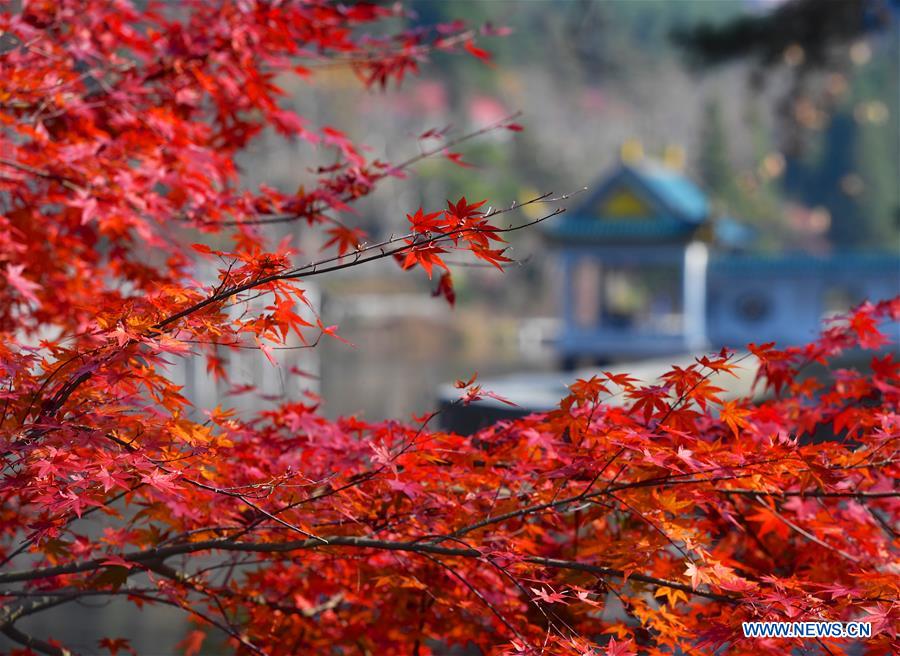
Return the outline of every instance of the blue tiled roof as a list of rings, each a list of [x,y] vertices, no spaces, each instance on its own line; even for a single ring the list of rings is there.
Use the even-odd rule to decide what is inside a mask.
[[[709,208],[706,195],[687,177],[662,165],[648,161],[638,165],[626,166],[622,168],[638,179],[666,208],[683,220],[695,223],[699,223],[708,217]]]
[[[664,240],[686,238],[708,217],[709,205],[705,194],[684,175],[651,160],[631,165],[621,165],[612,173],[591,193],[583,204],[547,225],[545,229],[552,237],[565,240]],[[622,186],[626,187],[642,198],[655,214],[647,217],[606,217],[597,215],[597,207],[610,192]]]

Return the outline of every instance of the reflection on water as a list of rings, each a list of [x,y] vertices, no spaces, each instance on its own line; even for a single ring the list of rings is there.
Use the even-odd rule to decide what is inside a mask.
[[[324,413],[330,417],[354,415],[373,421],[391,418],[403,420],[437,409],[436,394],[440,384],[462,378],[468,379],[477,371],[481,378],[516,371],[543,370],[552,366],[552,360],[548,357],[523,362],[517,343],[517,322],[498,321],[478,329],[466,328],[467,322],[461,317],[448,324],[425,320],[399,319],[364,325],[341,322],[341,334],[355,345],[353,347],[330,339],[319,347],[321,379],[320,384]]]

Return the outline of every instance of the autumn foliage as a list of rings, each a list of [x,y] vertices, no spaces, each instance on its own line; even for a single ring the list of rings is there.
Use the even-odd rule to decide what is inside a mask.
[[[783,653],[801,643],[742,638],[741,621],[867,620],[874,625],[865,653],[890,653],[898,625],[897,498],[900,375],[880,325],[900,319],[900,301],[870,303],[827,325],[819,341],[802,348],[750,347],[753,359],[723,351],[669,372],[653,387],[614,373],[576,382],[555,411],[498,424],[469,437],[439,432],[431,414],[409,424],[323,418],[314,399],[300,397],[245,419],[223,407],[192,408],[166,374],[176,358],[200,358],[219,377],[233,349],[254,347],[264,358],[296,336],[311,345],[337,329],[310,317],[305,280],[384,258],[425,274],[452,303],[452,280],[443,256],[454,250],[502,268],[505,231],[486,204],[459,198],[434,211],[410,208],[407,233],[373,243],[352,223],[351,203],[428,156],[465,164],[452,147],[464,138],[432,131],[419,155],[395,164],[373,159],[335,127],[311,125],[284,107],[278,81],[292,74],[312,85],[322,63],[350,66],[367,86],[397,83],[439,50],[487,59],[477,40],[495,30],[452,24],[376,37],[398,9],[362,3],[185,0],[179,3],[54,0],[0,13],[0,416],[4,462],[0,490],[0,631],[24,653],[68,654],[53,636],[29,636],[19,622],[57,606],[97,597],[123,604],[175,606],[197,626],[183,644],[193,654],[211,633],[241,654],[427,654],[457,643],[510,654]],[[267,127],[322,148],[316,184],[293,193],[240,187],[235,156]],[[324,253],[309,262],[286,243],[272,244],[266,225],[292,222],[323,233]],[[753,363],[765,400],[723,400],[716,382]],[[842,353],[872,348],[866,373],[831,365]],[[98,652],[127,652],[127,636],[95,636]],[[217,279],[196,281],[197,262],[217,263]],[[464,402],[490,393],[471,381],[460,384]],[[812,648],[838,654],[851,647],[847,641],[825,640]],[[86,529],[87,518],[102,518],[102,533]],[[508,120],[491,128],[521,130]]]

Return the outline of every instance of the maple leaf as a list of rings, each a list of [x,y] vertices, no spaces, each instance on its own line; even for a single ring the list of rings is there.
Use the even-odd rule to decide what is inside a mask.
[[[710,580],[706,572],[704,567],[700,566],[693,562],[688,562],[685,573],[691,580],[691,587],[695,589],[699,589],[699,585]]]
[[[396,458],[392,454],[388,446],[383,443],[370,442],[369,447],[374,454],[373,461],[390,468],[396,478],[398,471],[396,462]]]
[[[422,234],[433,232],[440,232],[442,224],[436,220],[444,215],[444,211],[440,211],[424,214],[423,209],[419,208],[413,215],[407,214],[406,217],[410,223],[413,232]]]
[[[669,392],[667,388],[662,386],[647,386],[649,387],[636,388],[628,392],[628,396],[636,400],[632,407],[632,413],[638,413],[643,412],[644,420],[649,421],[654,414],[664,414],[668,412],[670,407],[668,402]]]
[[[719,418],[729,426],[735,438],[738,438],[740,434],[740,429],[749,425],[748,421],[744,418],[751,414],[750,411],[740,408],[737,401],[725,401],[720,410]]]
[[[653,595],[656,597],[665,597],[669,606],[676,606],[679,601],[689,602],[688,596],[682,589],[675,589],[665,586],[660,586]]]
[[[354,344],[337,333],[339,327],[336,325],[325,326],[321,320],[317,320],[317,326],[323,335],[330,337],[350,346],[354,346]],[[316,377],[306,372],[299,371],[291,371],[294,373],[307,377]]]
[[[262,352],[271,365],[277,367],[280,365],[274,356],[272,347],[261,340],[258,335],[254,337],[258,349]]]
[[[881,604],[874,606],[864,607],[863,610],[867,613],[863,619],[872,623],[872,629],[873,635],[883,631],[895,639],[897,635],[897,626],[898,612],[895,604]]]
[[[876,349],[887,343],[887,338],[878,328],[878,323],[871,315],[869,311],[870,306],[865,306],[855,312],[850,319],[850,326],[854,332],[862,348],[871,349]]]
[[[5,271],[7,282],[23,296],[26,300],[37,303],[39,300],[35,294],[35,290],[40,289],[39,285],[29,280],[22,275],[25,268],[25,264],[16,265],[8,264]]]
[[[323,250],[337,245],[338,255],[341,256],[360,247],[366,235],[365,231],[359,228],[354,228],[338,224],[326,230],[326,233],[332,237],[322,245]]]
[[[108,565],[103,568],[100,573],[93,577],[90,583],[92,587],[99,589],[110,588],[115,591],[128,581],[130,567],[118,565]]]
[[[451,275],[449,272],[445,272],[440,277],[438,285],[432,293],[433,297],[443,296],[452,308],[455,304],[456,297]]]
[[[453,228],[469,225],[476,219],[484,215],[478,208],[482,207],[486,202],[486,200],[470,204],[464,195],[455,204],[448,200],[445,212],[449,225]]]
[[[112,656],[116,656],[121,651],[125,651],[136,656],[137,652],[130,646],[130,641],[123,638],[101,638],[98,642],[98,646],[109,651]]]
[[[117,487],[126,488],[128,483],[128,478],[118,473],[110,473],[105,466],[101,466],[96,476],[98,481],[102,484],[103,491],[107,492],[111,489]]]
[[[767,342],[760,345],[753,343],[748,344],[748,350],[761,361],[765,361],[769,355],[773,353],[775,349],[775,342]]]
[[[637,652],[634,649],[634,644],[631,639],[620,642],[615,639],[615,637],[610,637],[610,639],[606,646],[604,653],[607,656],[636,656]]]
[[[272,317],[279,326],[282,336],[282,340],[286,340],[288,332],[292,332],[296,335],[305,343],[305,340],[302,334],[302,329],[314,325],[295,312],[297,305],[295,301],[288,297],[281,297],[276,295],[276,301],[274,306],[266,307],[274,310]]]
[[[174,482],[177,477],[175,473],[166,473],[159,469],[155,469],[148,473],[141,475],[141,481],[152,488],[164,492],[175,492],[179,490],[180,486]]]
[[[432,277],[433,267],[437,266],[449,271],[449,269],[439,255],[448,252],[435,242],[431,241],[423,244],[416,244],[410,241],[413,245],[406,255],[402,265],[404,269],[410,269],[417,265],[421,266],[430,279]]]
[[[688,465],[690,469],[697,470],[702,469],[702,464],[693,458],[693,452],[690,450],[683,447],[678,447],[676,454],[677,457]]]
[[[487,248],[473,247],[472,252],[477,258],[482,260],[491,264],[499,270],[503,271],[502,263],[512,262],[512,260],[504,256],[505,249],[492,250]]]
[[[727,373],[736,378],[739,376],[733,371],[737,368],[736,364],[730,362],[731,354],[724,351],[721,357],[713,359],[707,356],[701,356],[696,359],[697,363],[706,368],[716,373],[723,372]]]
[[[633,390],[635,387],[634,383],[639,382],[638,379],[632,377],[624,373],[619,373],[617,374],[605,371],[604,376],[611,382],[627,391]]]
[[[446,158],[455,164],[463,168],[475,168],[473,164],[463,161],[461,153],[451,152],[445,154]]]
[[[494,392],[483,389],[481,385],[473,385],[477,378],[478,374],[476,371],[468,381],[460,380],[455,381],[456,389],[467,390],[460,400],[464,406],[485,398],[491,398],[513,407],[518,407],[517,404],[502,396]]]
[[[448,128],[441,129],[431,128],[420,134],[418,137],[419,140],[433,139],[438,138],[443,138],[446,134]]]
[[[723,402],[718,393],[726,391],[725,389],[714,386],[707,380],[700,380],[686,395],[699,405],[704,411],[707,407],[707,403],[713,403],[721,406]]]
[[[830,584],[824,584],[820,586],[820,590],[830,595],[832,599],[837,599],[843,597],[856,596],[862,593],[861,589],[839,583],[834,583]]]
[[[580,589],[576,591],[576,596],[579,601],[588,605],[592,607],[598,608],[602,608],[603,604],[597,601],[590,598],[593,593],[587,590]]]
[[[568,598],[567,594],[560,592],[556,592],[549,588],[545,587],[537,588],[531,587],[530,590],[535,596],[534,598],[549,604],[554,604],[558,603],[566,605],[568,602],[564,601]]]
[[[599,400],[600,394],[610,394],[609,389],[602,383],[600,378],[596,375],[588,379],[577,379],[575,383],[571,384],[569,387],[573,394],[580,399],[585,399],[591,402],[595,403]]]
[[[775,514],[767,508],[762,508],[752,515],[747,515],[747,519],[760,524],[759,530],[757,534],[760,539],[770,533],[774,533],[782,540],[786,540],[790,535],[790,528]]]
[[[192,249],[197,252],[204,255],[223,255],[223,252],[214,250],[206,244],[200,243],[194,243],[190,245]]]
[[[188,633],[188,634],[182,641],[177,644],[178,648],[183,650],[184,656],[195,656],[200,653],[204,641],[206,637],[206,632],[195,630]]]
[[[472,40],[467,40],[464,44],[465,49],[471,54],[476,57],[483,61],[488,62],[491,60],[491,56],[489,52],[483,49],[476,46]]]

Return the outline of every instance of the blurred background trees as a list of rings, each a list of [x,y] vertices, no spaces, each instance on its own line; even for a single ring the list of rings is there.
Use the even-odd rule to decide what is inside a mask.
[[[661,156],[668,146],[683,150],[687,171],[711,193],[722,211],[779,233],[768,248],[796,247],[818,230],[830,245],[868,247],[896,238],[900,196],[895,182],[898,169],[898,9],[895,2],[868,0],[807,1],[733,0],[629,3],[612,0],[533,1],[417,0],[411,4],[421,25],[463,17],[509,27],[517,36],[491,43],[494,66],[438,55],[418,82],[386,95],[359,93],[368,120],[355,134],[378,152],[408,152],[416,148],[415,135],[436,124],[469,130],[513,110],[525,109],[526,134],[513,141],[508,134],[480,142],[465,155],[477,168],[460,170],[436,162],[420,169],[416,185],[420,197],[453,196],[463,192],[505,203],[536,188],[570,189],[590,184],[614,161],[623,140],[637,139],[647,154]],[[296,168],[279,164],[297,155],[263,150],[250,178],[268,179],[271,167],[287,187],[297,184]],[[372,202],[363,221],[384,226],[383,217],[403,218],[401,212],[419,200],[387,193]],[[297,99],[298,105],[311,106],[317,118],[338,121],[353,110],[327,97]],[[326,86],[343,92],[351,72],[337,69],[314,72],[329,77]],[[807,226],[799,209],[825,209]]]

